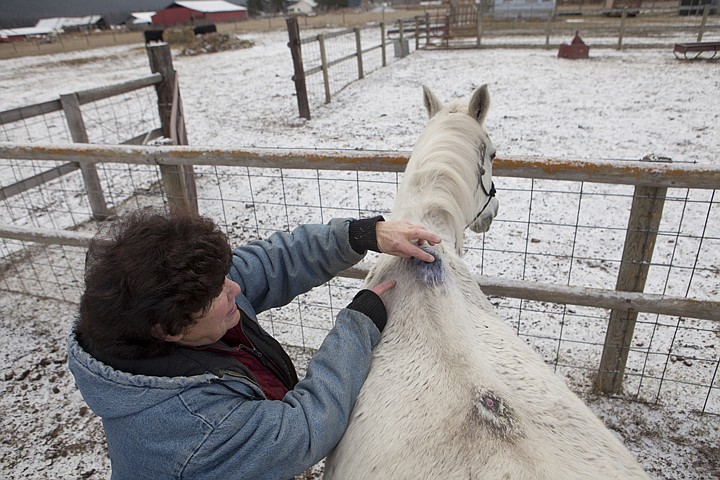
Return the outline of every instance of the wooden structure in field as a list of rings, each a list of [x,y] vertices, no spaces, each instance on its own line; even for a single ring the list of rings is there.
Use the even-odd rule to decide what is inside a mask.
[[[590,47],[582,41],[583,40],[579,37],[579,33],[577,30],[570,44],[566,44],[564,43],[560,45],[558,53],[558,58],[571,59],[585,59],[589,58],[589,53]]]
[[[692,43],[679,43],[674,45],[673,52],[676,58],[689,60],[702,59],[711,60],[720,59],[720,42],[696,42]]]

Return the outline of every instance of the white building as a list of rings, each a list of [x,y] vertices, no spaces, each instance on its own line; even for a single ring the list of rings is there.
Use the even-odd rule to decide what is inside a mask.
[[[35,27],[42,29],[48,29],[55,32],[82,31],[88,31],[100,28],[100,29],[109,27],[100,15],[89,15],[91,16],[77,17],[60,17],[39,19]]]
[[[492,12],[494,18],[508,19],[523,18],[546,18],[552,16],[555,9],[555,0],[483,0],[482,4],[489,4],[489,11]]]
[[[156,14],[156,11],[144,11],[142,12],[131,12],[129,18],[124,22],[126,26],[130,29],[141,29],[152,24],[152,16]]]
[[[317,3],[313,0],[299,0],[288,5],[288,13],[294,14],[307,15],[314,13],[314,9],[317,7]]]

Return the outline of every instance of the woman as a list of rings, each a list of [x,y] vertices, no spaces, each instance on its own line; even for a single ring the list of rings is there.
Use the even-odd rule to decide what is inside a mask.
[[[441,238],[419,226],[399,221],[334,219],[326,225],[307,225],[231,250],[223,233],[210,219],[194,216],[177,216],[153,210],[140,210],[113,224],[108,231],[96,236],[88,252],[84,291],[79,317],[68,339],[68,364],[87,403],[103,420],[114,479],[187,478],[288,479],[314,465],[331,451],[346,429],[348,418],[369,368],[371,349],[377,344],[387,316],[381,295],[395,284],[390,281],[359,292],[350,304],[338,313],[336,323],[309,364],[305,378],[299,383],[292,362],[280,345],[257,324],[257,313],[285,304],[361,260],[368,249],[432,262],[432,256],[418,248],[417,243],[439,244]]]

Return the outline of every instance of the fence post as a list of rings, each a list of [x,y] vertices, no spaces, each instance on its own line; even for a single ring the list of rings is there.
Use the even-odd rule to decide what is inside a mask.
[[[445,17],[445,21],[443,33],[443,42],[445,47],[449,47],[450,29],[450,14],[446,11]]]
[[[356,51],[358,70],[358,79],[363,79],[364,77],[363,67],[362,52],[361,37],[360,30],[357,26],[354,29],[356,45]]]
[[[616,291],[643,292],[647,278],[660,223],[667,191],[666,187],[637,186],[635,188],[622,257],[616,285]],[[598,374],[593,386],[596,392],[615,394],[622,392],[622,382],[638,313],[632,310],[612,310],[610,317]]]
[[[399,40],[400,58],[405,58],[406,54],[404,46],[404,23],[403,19],[399,19],[398,21],[399,29]]]
[[[321,58],[321,67],[323,76],[323,80],[325,92],[325,104],[330,103],[331,99],[331,95],[329,81],[329,70],[325,46],[325,34],[319,34],[318,37],[319,46]]]
[[[711,5],[707,4],[706,4],[703,11],[703,15],[699,29],[697,40],[697,42],[701,42],[706,27],[706,23],[709,15]]]
[[[431,35],[430,14],[426,10],[425,15],[426,36],[426,48],[431,42]]]
[[[97,220],[103,220],[108,218],[111,214],[104,197],[100,180],[95,164],[83,162],[79,163],[93,216]],[[76,93],[60,95],[60,101],[68,127],[70,131],[73,142],[78,143],[89,143],[86,129],[80,108],[79,100]]]
[[[480,48],[483,34],[483,25],[482,10],[482,6],[480,3],[476,3],[477,14],[476,21],[477,23],[476,27],[477,31],[477,35],[476,46]]]
[[[627,16],[627,7],[624,7],[621,15],[620,24],[619,35],[617,49],[620,50],[622,49],[622,46],[625,28],[625,24]]]
[[[176,74],[173,66],[170,46],[165,43],[154,45],[147,45],[147,50],[151,71],[162,75],[163,79],[160,83],[156,84],[156,90],[158,97],[158,105],[162,131],[165,138],[172,139],[176,137],[178,132],[178,126],[173,123],[173,105],[176,109],[180,108],[179,91],[176,100],[175,96]],[[163,185],[167,195],[169,208],[175,212],[197,212],[196,197],[196,192],[191,191],[194,185],[194,178],[192,166],[174,165],[160,165],[160,169]],[[178,143],[182,143],[184,138],[174,140]],[[184,127],[181,135],[184,137]]]
[[[171,109],[171,122],[172,134],[171,138],[174,144],[179,145],[189,145],[188,140],[183,107],[178,78],[177,73],[174,77],[173,88],[173,99]],[[185,165],[180,168],[184,179],[185,194],[192,212],[199,213],[196,184],[193,165]]]
[[[550,16],[547,21],[545,27],[545,35],[546,33],[545,46],[547,48],[549,48],[549,43],[551,31],[551,28],[552,16]]]
[[[288,17],[286,20],[289,37],[289,41],[288,45],[291,51],[293,61],[294,71],[293,79],[295,83],[299,112],[300,116],[309,120],[310,114],[304,70],[301,51],[301,41],[299,32],[299,28],[296,17]]]
[[[387,66],[386,41],[385,23],[383,22],[381,23],[380,23],[381,45],[382,66],[384,67]]]
[[[415,16],[415,50],[418,50],[420,45],[420,25],[419,16]]]

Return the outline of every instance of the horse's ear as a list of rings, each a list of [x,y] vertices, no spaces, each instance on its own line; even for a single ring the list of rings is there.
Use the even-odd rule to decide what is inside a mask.
[[[428,114],[428,118],[432,118],[442,107],[442,104],[435,96],[430,90],[429,88],[423,85],[423,96],[424,104]]]
[[[490,106],[490,99],[487,84],[484,84],[474,92],[468,106],[468,114],[477,119],[478,123],[483,124],[484,121]]]

